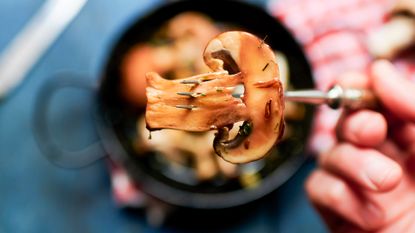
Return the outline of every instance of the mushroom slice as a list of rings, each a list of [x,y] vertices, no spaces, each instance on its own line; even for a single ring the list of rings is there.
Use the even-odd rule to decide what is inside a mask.
[[[148,101],[146,112],[147,128],[151,130],[168,128],[189,131],[200,131],[217,130],[213,145],[216,153],[224,159],[232,163],[245,163],[259,159],[267,154],[283,134],[284,128],[283,113],[284,109],[283,90],[279,75],[278,67],[274,53],[264,41],[247,32],[233,31],[223,33],[212,39],[208,44],[204,52],[204,61],[213,72],[178,80],[167,80],[153,72],[147,74],[147,87],[146,92]],[[230,138],[229,132],[236,122],[243,122],[235,138]],[[244,85],[244,94],[236,97],[234,92],[238,85]]]

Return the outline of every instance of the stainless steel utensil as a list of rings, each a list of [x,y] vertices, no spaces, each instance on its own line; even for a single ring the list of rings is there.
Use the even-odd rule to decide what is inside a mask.
[[[377,107],[377,101],[375,95],[370,90],[350,88],[344,88],[339,85],[336,85],[327,91],[322,91],[314,89],[304,90],[292,90],[283,92],[285,101],[297,102],[316,105],[327,104],[331,108],[336,109],[342,107],[350,109],[373,108]],[[204,96],[204,93],[190,92],[177,92],[177,94],[194,98]],[[243,87],[237,85],[232,96],[239,98],[243,97]],[[194,105],[176,105],[176,108],[186,109],[191,110],[198,107]],[[181,84],[189,84],[196,85],[200,84],[200,80],[183,80]]]
[[[327,104],[330,108],[336,109],[342,107],[350,109],[375,108],[377,104],[377,101],[375,96],[370,90],[362,89],[344,88],[336,84],[334,87],[327,91],[313,90],[301,90],[287,91],[283,94],[286,101],[300,102],[305,103],[318,105],[323,104]]]

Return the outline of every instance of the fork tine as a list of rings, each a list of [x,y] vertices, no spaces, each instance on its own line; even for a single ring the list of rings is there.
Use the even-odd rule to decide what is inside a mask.
[[[193,92],[177,92],[176,94],[185,96],[194,97],[195,97],[195,93]]]
[[[176,105],[175,107],[177,108],[191,110],[197,108],[195,105]]]
[[[192,97],[196,98],[194,97],[206,96],[206,94],[205,93],[195,92],[178,92],[175,94],[186,96]]]
[[[198,80],[183,80],[179,83],[184,84],[200,84],[200,81]]]
[[[179,82],[182,84],[200,84],[203,82],[211,81],[211,80],[215,79],[215,76],[222,75],[227,75],[228,73],[228,71],[216,71],[218,72],[213,72],[196,75],[192,77],[194,79],[183,80]]]

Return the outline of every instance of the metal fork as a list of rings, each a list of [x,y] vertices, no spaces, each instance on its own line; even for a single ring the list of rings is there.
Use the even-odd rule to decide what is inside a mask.
[[[283,94],[286,101],[291,101],[295,102],[306,103],[316,105],[326,104],[333,109],[342,108],[340,107],[354,110],[357,109],[367,108],[374,109],[377,105],[377,100],[375,95],[371,91],[366,89],[344,88],[339,85],[336,85],[327,91],[313,90],[301,90],[287,91]]]
[[[327,91],[322,91],[313,89],[307,90],[299,90],[285,91],[284,96],[285,101],[289,101],[309,104],[318,105],[327,104],[331,109],[345,108],[354,110],[358,109],[367,108],[374,109],[377,105],[377,100],[374,94],[370,90],[362,89],[348,88],[344,88],[339,85],[336,85]],[[201,96],[201,93],[189,92],[178,92],[177,95],[183,95],[191,97],[197,97]],[[177,105],[174,107],[178,108],[191,110],[198,107],[194,105]],[[196,83],[195,79],[181,83],[192,84]],[[240,97],[244,94],[239,94]]]

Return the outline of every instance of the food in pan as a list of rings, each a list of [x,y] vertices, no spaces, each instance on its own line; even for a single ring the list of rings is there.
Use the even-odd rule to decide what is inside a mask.
[[[275,143],[282,137],[284,130],[284,122],[283,117],[284,105],[282,84],[279,77],[279,70],[275,55],[271,48],[260,39],[249,33],[238,31],[232,31],[220,34],[211,40],[207,45],[203,55],[205,63],[209,66],[212,72],[201,74],[184,79],[168,80],[153,72],[147,73],[147,99],[146,120],[148,128],[153,130],[166,128],[190,131],[202,131],[217,130],[214,141],[215,152],[227,161],[234,163],[245,163],[257,160],[267,154]],[[229,133],[234,124],[243,121],[235,138],[229,138]],[[244,92],[241,97],[233,95],[238,84],[244,86]]]
[[[122,64],[122,72],[123,79],[122,81],[123,91],[127,99],[138,106],[145,106],[146,102],[146,97],[145,93],[146,83],[145,74],[150,71],[154,71],[162,74],[169,79],[173,79],[207,71],[208,69],[200,55],[209,39],[220,33],[220,30],[212,23],[210,19],[201,14],[193,12],[187,12],[179,15],[170,20],[158,33],[152,40],[147,43],[139,43],[128,52]]]
[[[158,152],[171,163],[177,165],[184,165],[189,164],[193,169],[198,180],[209,180],[220,174],[226,177],[236,177],[236,165],[227,162],[215,155],[210,142],[212,142],[214,136],[214,132],[192,133],[176,130],[167,129],[165,130],[151,132],[151,139],[143,138],[140,146],[141,150],[153,150]],[[140,132],[145,132],[147,131],[144,117],[142,117],[137,124],[137,130]]]
[[[146,82],[145,73],[155,71],[165,78],[175,80],[199,74],[213,72],[205,63],[202,55],[208,42],[222,32],[232,30],[240,30],[241,28],[223,23],[218,24],[203,14],[192,12],[184,12],[172,18],[146,42],[139,42],[128,51],[122,63],[121,71],[122,75],[122,83],[121,90],[127,101],[133,106],[138,109],[146,107]],[[202,182],[224,182],[237,179],[243,187],[254,187],[261,179],[261,169],[266,169],[265,160],[243,165],[236,165],[228,162],[216,155],[212,143],[216,131],[200,132],[188,132],[170,129],[160,130],[149,132],[146,127],[143,113],[137,117],[137,132],[134,141],[138,155],[147,156],[147,152],[151,152],[148,156],[157,160],[154,164],[170,178],[179,182],[193,185]],[[302,105],[287,106],[289,111],[284,111],[284,114],[290,113],[286,118],[285,136],[290,134],[289,143],[294,143],[299,134],[299,126],[295,123],[304,117]],[[280,70],[280,78],[284,88],[290,88],[288,62],[282,53],[277,52],[277,60]],[[239,129],[243,125],[243,117],[229,132],[229,138],[234,138],[238,133]],[[278,163],[284,157],[278,155],[278,147],[276,152],[266,158],[274,163]],[[265,70],[270,72],[274,64],[268,64]],[[225,94],[221,88],[215,90],[215,94]],[[216,71],[216,75],[225,73],[228,71]],[[243,103],[242,99],[235,99],[238,103]],[[259,68],[264,70],[265,63]],[[258,178],[254,179],[246,179],[253,176]],[[225,136],[226,131],[222,131],[223,136]],[[261,39],[261,45],[265,46]],[[181,98],[190,98],[185,96]]]
[[[178,78],[209,71],[201,56],[204,48],[209,40],[225,29],[216,25],[205,15],[194,12],[185,12],[174,17],[165,24],[148,42],[135,45],[126,55],[122,64],[122,91],[129,102],[137,107],[146,107],[146,81],[145,74],[150,71],[157,71],[165,77],[172,80]],[[191,167],[197,179],[201,181],[210,180],[218,176],[231,178],[236,176],[236,166],[227,162],[216,156],[211,144],[214,132],[195,133],[173,130],[167,130],[152,132],[150,140],[146,135],[150,134],[145,126],[144,115],[137,119],[137,150],[140,154],[146,151],[156,151],[159,160],[164,160],[175,172],[181,168]]]

